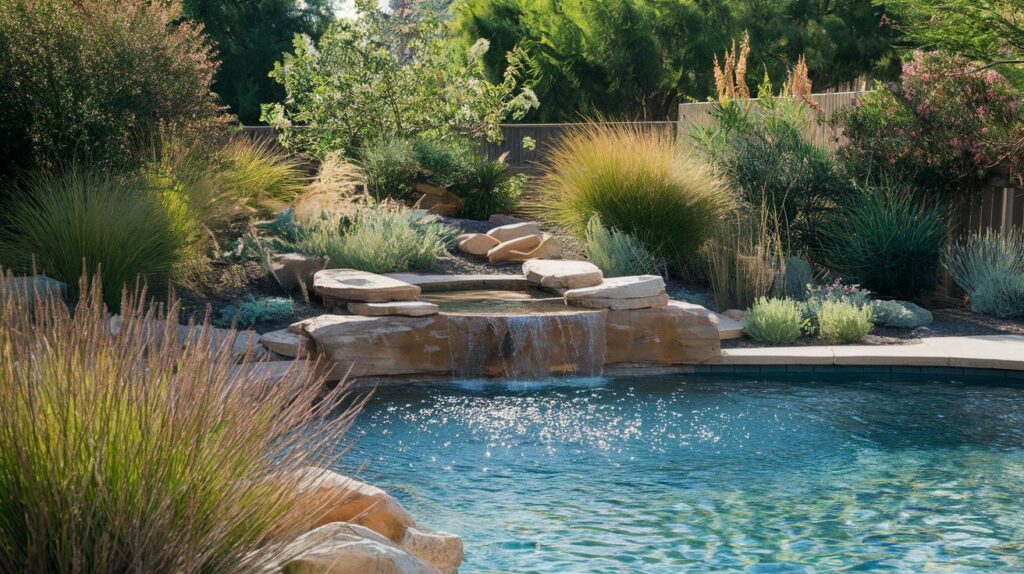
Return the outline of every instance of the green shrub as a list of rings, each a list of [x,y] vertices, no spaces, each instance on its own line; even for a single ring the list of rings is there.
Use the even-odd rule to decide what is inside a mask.
[[[421,176],[426,180],[432,183],[443,186],[454,192],[469,186],[474,178],[475,165],[478,159],[478,151],[472,147],[472,142],[459,138],[439,139],[418,138],[412,142],[414,158],[418,162]]]
[[[818,310],[817,318],[819,333],[824,340],[834,343],[844,344],[861,341],[870,331],[872,327],[872,309],[870,305],[859,306],[853,303],[838,301],[825,301]]]
[[[708,164],[677,147],[670,133],[629,125],[587,124],[569,131],[548,154],[549,166],[538,188],[539,200],[536,215],[549,222],[566,228],[584,238],[587,224],[594,215],[600,215],[603,224],[636,237],[650,252],[673,262],[679,262],[694,255],[710,236],[716,227],[735,207],[735,198],[727,183]]]
[[[934,320],[931,312],[911,302],[890,300],[880,300],[872,303],[873,315],[873,322],[877,325],[891,327],[913,329],[930,324]]]
[[[989,274],[982,280],[970,297],[971,308],[980,313],[1001,318],[1011,318],[1024,317],[1024,274],[1016,274],[1000,270]]]
[[[221,325],[226,326],[234,324],[241,328],[249,327],[258,324],[278,320],[291,314],[295,304],[290,298],[276,297],[267,297],[255,298],[251,296],[247,296],[236,305],[229,305],[221,309],[217,322]]]
[[[626,233],[607,228],[600,222],[600,217],[595,215],[588,224],[586,236],[587,254],[588,260],[599,268],[606,277],[632,276],[658,273],[658,261],[637,239]]]
[[[799,302],[788,299],[769,299],[761,296],[749,310],[744,322],[744,331],[756,341],[773,345],[790,344],[799,339],[803,332],[805,325],[802,306]]]
[[[819,316],[823,305],[828,302],[848,304],[861,308],[871,305],[871,291],[861,289],[859,285],[844,283],[843,278],[835,278],[832,283],[821,285],[807,284],[804,308],[804,315],[807,320],[807,332],[813,334],[819,332]]]
[[[764,89],[753,105],[734,100],[712,107],[712,115],[716,123],[713,127],[698,129],[692,136],[702,154],[727,176],[749,205],[770,211],[784,244],[793,249],[807,249],[817,244],[817,233],[824,217],[839,198],[848,192],[849,185],[828,151],[806,140],[804,127],[814,120],[813,113],[804,103],[789,97],[773,97],[769,89]]]
[[[7,224],[0,234],[0,260],[20,272],[27,271],[35,264],[42,273],[74,286],[84,270],[101,274],[107,304],[113,309],[119,308],[122,287],[133,288],[138,277],[146,282],[151,292],[159,296],[165,293],[176,264],[181,261],[192,232],[185,211],[176,195],[151,193],[138,179],[118,178],[73,166],[55,171],[31,174],[22,180],[8,197]]]
[[[508,213],[514,210],[522,194],[526,179],[524,175],[513,175],[503,161],[493,161],[479,157],[475,162],[471,178],[465,188],[457,188],[453,191],[465,201],[460,215],[466,218],[484,220],[496,213]]]
[[[376,141],[362,150],[362,167],[366,178],[368,192],[378,201],[386,199],[404,199],[411,193],[420,171],[420,166],[416,159],[412,142],[404,139],[394,138]]]
[[[189,337],[200,344],[182,345],[176,333],[177,305],[172,305],[168,319],[171,330],[151,321],[158,311],[128,302],[122,307],[119,327],[113,336],[97,282],[87,288],[74,309],[56,299],[30,310],[16,301],[0,281],[0,402],[0,563],[6,572],[144,572],[156,574],[248,573],[269,569],[282,555],[266,551],[294,538],[303,525],[281,519],[295,514],[298,502],[310,522],[324,516],[327,502],[310,500],[299,493],[297,469],[324,463],[331,446],[339,444],[354,413],[347,407],[338,416],[331,411],[340,407],[345,384],[321,399],[323,381],[298,363],[287,375],[274,378],[261,369],[239,369],[230,337],[209,344],[211,333]]]
[[[916,297],[935,286],[941,254],[947,237],[947,221],[944,210],[937,204],[926,204],[908,189],[889,185],[881,187],[865,189],[856,199],[840,208],[823,234],[820,255],[826,266],[881,296],[906,299]]]
[[[138,135],[164,125],[198,129],[212,126],[221,113],[211,86],[217,63],[199,26],[181,18],[180,3],[136,0],[4,0],[0,2],[0,87],[5,104],[0,107],[0,169],[42,167],[74,158],[106,165],[134,163]]]
[[[811,284],[814,279],[814,275],[810,264],[803,258],[796,256],[785,257],[782,273],[776,277],[774,290],[787,298],[798,300],[804,300],[807,296],[807,286]]]
[[[313,256],[326,256],[332,267],[352,268],[375,273],[399,272],[413,270],[428,270],[433,268],[438,258],[444,256],[456,233],[455,229],[435,221],[421,212],[398,205],[384,205],[359,209],[353,217],[339,222],[325,219],[297,225],[295,241],[284,243],[283,249]]]
[[[980,233],[975,233],[952,246],[946,260],[946,267],[956,283],[969,294],[973,295],[993,273],[1024,275],[1024,229],[1014,228],[1004,233],[990,229]]]

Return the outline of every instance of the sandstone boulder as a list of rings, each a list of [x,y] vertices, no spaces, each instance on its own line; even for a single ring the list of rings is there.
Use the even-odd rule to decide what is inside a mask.
[[[493,214],[488,218],[488,222],[498,226],[503,226],[522,223],[528,223],[528,220],[506,214]]]
[[[417,317],[433,315],[439,313],[439,308],[436,304],[420,301],[394,301],[396,302],[374,303],[352,302],[347,307],[351,314],[366,316],[386,316],[390,315],[397,316]]]
[[[459,214],[462,209],[464,203],[463,199],[448,190],[443,186],[436,185],[424,182],[417,182],[414,187],[414,191],[421,194],[416,203],[419,207],[435,214],[448,217],[453,217]]]
[[[459,235],[456,239],[456,245],[460,251],[471,255],[480,256],[486,256],[489,250],[500,244],[498,240],[485,234],[475,233]]]
[[[309,337],[304,334],[296,334],[287,329],[280,330],[263,333],[259,338],[259,342],[262,346],[279,355],[292,358],[304,358],[313,354],[313,344]]]
[[[460,536],[439,532],[426,532],[410,526],[406,531],[406,535],[400,547],[436,568],[443,574],[456,574],[464,556],[463,542]]]
[[[523,263],[523,273],[531,285],[552,289],[572,289],[596,286],[601,284],[603,280],[603,275],[600,269],[591,263],[584,261],[573,261],[542,259],[532,259]]]
[[[515,261],[520,261],[521,256],[536,249],[541,245],[543,238],[539,235],[529,235],[505,241],[490,249],[487,253],[487,257],[490,263],[494,264]]]
[[[665,283],[661,276],[654,275],[618,277],[605,279],[600,285],[566,291],[564,295],[567,302],[573,303],[583,299],[593,298],[614,299],[625,299],[651,297],[658,296],[665,292]]]
[[[588,297],[584,298],[574,299],[570,304],[589,308],[600,309],[622,310],[654,308],[661,308],[667,306],[670,300],[667,293],[663,292],[657,295],[648,297],[624,298]]]
[[[487,254],[489,262],[493,264],[526,261],[532,259],[548,259],[560,257],[562,252],[560,243],[550,234],[545,233],[539,236],[528,236],[505,242],[491,249]]]
[[[521,223],[515,223],[496,227],[487,232],[487,235],[495,239],[501,243],[520,238],[534,235],[538,236],[541,235],[541,230],[538,224],[534,222],[525,222]]]
[[[311,531],[299,537],[280,553],[288,558],[280,566],[281,574],[439,574],[439,570],[388,540],[361,526],[342,522],[334,522]]]
[[[327,267],[328,261],[326,257],[312,257],[294,253],[273,255],[270,259],[270,270],[275,279],[284,291],[288,293],[294,293],[301,290],[311,292],[314,275],[319,271]]]
[[[408,301],[417,299],[420,293],[420,288],[389,277],[351,269],[330,269],[317,272],[314,277],[315,292],[327,301],[348,301],[371,302]]]
[[[707,315],[697,312],[695,306],[671,300],[666,307],[658,309],[612,310],[607,312],[605,327],[605,365],[670,365],[702,363],[720,354],[720,340],[716,326]]]
[[[398,501],[381,489],[349,477],[324,469],[313,467],[307,467],[298,471],[298,476],[294,477],[297,491],[300,496],[300,502],[297,508],[292,509],[291,521],[300,524],[306,529],[314,528],[333,522],[348,522],[363,526],[398,544],[405,540],[407,528],[416,526],[415,520],[401,505]]]

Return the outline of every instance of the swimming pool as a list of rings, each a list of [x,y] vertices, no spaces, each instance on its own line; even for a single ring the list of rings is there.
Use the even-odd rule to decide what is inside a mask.
[[[588,379],[545,383],[469,382],[379,389],[350,435],[356,442],[340,467],[346,473],[365,463],[361,477],[393,493],[424,525],[463,536],[467,555],[461,572],[666,572],[697,571],[810,572],[844,570],[922,572],[1024,571],[1024,389],[1017,383],[963,383],[952,381],[878,381],[861,377],[793,382],[773,380],[722,380],[691,375],[661,378]]]

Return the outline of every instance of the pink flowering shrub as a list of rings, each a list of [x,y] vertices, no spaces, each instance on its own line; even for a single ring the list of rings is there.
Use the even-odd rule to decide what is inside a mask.
[[[976,72],[976,66],[966,59],[916,51],[910,61],[904,63],[900,81],[895,86],[881,86],[860,98],[855,105],[840,112],[836,119],[850,142],[840,150],[840,155],[854,174],[862,176],[895,176],[929,191],[956,192],[973,187],[995,167],[1017,163],[1016,144],[1024,134],[1018,94],[1003,76],[991,69]]]

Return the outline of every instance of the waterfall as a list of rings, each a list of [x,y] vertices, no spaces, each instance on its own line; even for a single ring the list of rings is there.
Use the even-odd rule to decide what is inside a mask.
[[[485,376],[519,379],[541,379],[556,375],[596,376],[602,373],[605,349],[605,314],[599,310],[540,314],[492,315],[449,315],[449,348],[453,374],[460,379]]]

